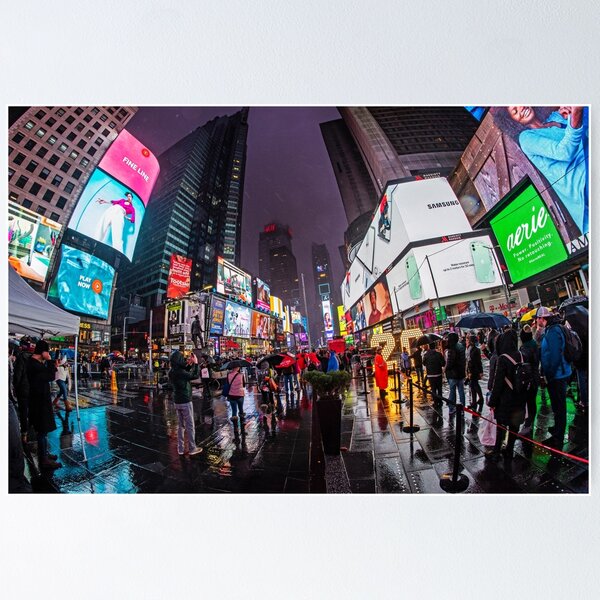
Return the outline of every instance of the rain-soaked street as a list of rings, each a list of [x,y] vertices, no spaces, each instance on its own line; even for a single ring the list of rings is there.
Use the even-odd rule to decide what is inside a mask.
[[[246,415],[244,426],[238,432],[231,423],[227,403],[220,397],[213,398],[214,417],[202,416],[202,399],[195,395],[196,441],[204,450],[198,457],[178,456],[176,441],[176,416],[169,392],[163,392],[140,381],[120,382],[118,391],[103,390],[98,382],[81,389],[80,398],[82,428],[86,437],[87,464],[83,459],[75,411],[66,416],[63,410],[56,416],[58,428],[50,436],[50,450],[63,465],[46,482],[35,481],[33,485],[66,493],[183,493],[195,492],[290,493],[443,493],[438,482],[441,475],[452,471],[455,442],[455,425],[449,420],[447,407],[437,408],[414,387],[414,423],[420,430],[410,435],[402,429],[409,423],[409,402],[395,403],[398,396],[393,390],[383,402],[371,387],[367,402],[359,380],[354,382],[343,404],[340,457],[323,455],[317,422],[313,420],[312,400],[306,392],[281,401],[279,416],[265,428],[258,406],[255,387],[247,387],[244,408]],[[466,493],[579,493],[588,491],[588,466],[518,440],[513,461],[491,462],[485,458],[477,433],[478,421],[466,413],[459,468],[470,480]],[[587,415],[578,413],[569,400],[569,441],[563,451],[587,458]],[[543,440],[552,421],[548,400],[540,397],[534,439]],[[402,386],[402,398],[407,400],[408,386]]]

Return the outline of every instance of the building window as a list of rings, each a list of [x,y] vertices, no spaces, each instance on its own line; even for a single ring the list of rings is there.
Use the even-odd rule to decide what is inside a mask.
[[[48,189],[49,190],[46,190],[42,198],[43,198],[44,201],[50,202],[54,196],[55,194],[54,192]]]
[[[35,115],[36,118],[40,120],[46,115],[46,112],[42,110],[39,110]]]
[[[110,128],[114,129],[116,127],[116,123],[114,121],[110,121],[109,126]]]
[[[90,162],[88,158],[86,157],[82,157],[80,164],[84,167],[86,167],[89,163]]]
[[[115,110],[114,107],[108,107],[108,109],[107,109],[110,114],[114,114]]]
[[[14,148],[10,146],[8,148],[8,153],[9,155],[13,152]]]
[[[91,111],[92,115],[94,115],[98,114],[99,110],[98,108],[94,107]]]
[[[74,132],[70,132],[67,136],[67,140],[72,142],[73,141],[75,140],[77,136],[76,135]]]
[[[41,215],[45,215],[46,211],[45,207],[39,206],[36,208],[36,212]]]
[[[80,149],[85,149],[86,145],[86,142],[84,140],[80,140],[77,145]]]
[[[13,160],[14,163],[18,165],[22,164],[26,157],[24,154],[20,153],[18,153]]]
[[[37,152],[36,154],[37,156],[42,158],[47,154],[48,150],[44,147],[40,147]]]
[[[32,140],[28,140],[24,145],[27,150],[31,151],[36,146],[36,142]]]
[[[15,172],[16,171],[11,168],[8,169],[9,175],[9,181],[15,173]]]
[[[42,168],[41,173],[40,171],[39,177],[44,180],[46,180],[50,173],[50,170],[46,168]]]
[[[97,151],[96,148],[92,147],[86,152],[91,156],[95,156],[94,155],[96,152]]]
[[[64,161],[61,166],[60,169],[62,171],[66,173],[67,173],[71,166],[70,162]]]
[[[32,201],[26,199],[22,201],[22,206],[26,208],[31,208],[32,204]]]
[[[87,123],[91,122],[92,118],[90,115],[86,115],[83,120]]]
[[[39,128],[36,132],[36,134],[35,135],[40,138],[41,138],[46,134],[46,130],[42,128]]]
[[[75,118],[71,115],[64,120],[69,124],[72,124],[75,120]]]
[[[60,152],[64,152],[66,149],[67,151],[68,145],[64,142],[59,145],[58,149]]]
[[[67,193],[71,193],[74,189],[75,185],[71,182],[68,182],[64,187],[64,188]]]
[[[76,151],[75,150],[71,151],[69,155],[72,159],[76,159],[79,155],[80,154]]]
[[[47,124],[50,128],[51,127],[56,123],[56,119],[55,119],[51,117],[46,121],[46,126]]]
[[[33,129],[33,128],[35,124],[34,122],[30,120],[25,124],[25,128],[29,130]]]
[[[27,164],[26,170],[32,173],[35,171],[35,170],[39,165],[40,164],[33,160],[31,160],[28,165]]]
[[[57,132],[61,135],[66,131],[66,127],[63,125],[59,125],[61,126],[57,127]]]
[[[59,159],[59,156],[55,154],[53,154],[48,161],[51,165],[56,165]]]
[[[12,139],[15,143],[19,143],[24,139],[24,135],[22,133],[18,132]]]
[[[58,221],[58,220],[60,217],[61,216],[57,213],[52,212],[50,216],[50,219],[54,221]]]
[[[99,130],[101,126],[99,122],[95,122],[93,125],[94,130],[98,131]]]
[[[88,140],[89,139],[93,138],[94,132],[92,130],[88,130],[85,134],[85,136]]]
[[[75,114],[77,115],[81,115],[83,113],[83,109],[79,107],[75,110]]]
[[[17,201],[19,196],[14,192],[9,192],[9,200],[13,201]],[[14,174],[14,171],[13,172]]]
[[[52,181],[52,185],[53,185],[57,187],[59,186],[63,179],[61,176],[57,175],[55,175]]]
[[[64,197],[62,196],[61,195],[56,203],[56,207],[60,209],[64,208],[67,202],[67,199]]]
[[[60,117],[61,117],[65,114],[65,110],[61,108],[59,108],[56,112],[56,114]]]
[[[84,125],[82,123],[78,123],[76,126],[76,130],[80,132],[84,129]]]
[[[77,180],[81,177],[82,173],[82,171],[78,169],[75,169],[72,175],[73,178]]]
[[[107,120],[107,116],[103,114],[103,115],[100,116],[101,121],[105,122]]]
[[[104,140],[100,137],[98,137],[97,139],[96,137],[95,143],[96,145],[101,146]]]
[[[109,130],[108,129],[105,129],[102,131],[102,135],[106,137],[110,134]]]
[[[36,196],[39,192],[41,188],[41,185],[37,182],[32,184],[30,189],[30,193]]]
[[[17,181],[16,184],[16,186],[22,189],[24,188],[28,181],[28,178],[22,175],[21,175]]]
[[[47,141],[50,145],[54,145],[57,141],[57,138],[55,137],[56,136],[50,135]]]

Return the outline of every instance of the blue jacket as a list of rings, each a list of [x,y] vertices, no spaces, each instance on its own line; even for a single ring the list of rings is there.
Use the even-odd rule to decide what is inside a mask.
[[[559,379],[563,379],[571,376],[571,367],[564,357],[565,338],[558,323],[548,326],[541,342],[541,361],[543,373],[547,380]]]

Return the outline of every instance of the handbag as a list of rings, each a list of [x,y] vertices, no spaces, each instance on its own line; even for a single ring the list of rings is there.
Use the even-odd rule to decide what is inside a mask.
[[[223,385],[222,394],[224,396],[229,396],[230,388],[231,390],[231,385],[236,378],[240,373],[239,372],[234,375],[230,383],[228,379],[227,379]]]
[[[495,422],[493,408],[487,416],[491,421],[484,421],[483,427],[479,429],[478,435],[480,442],[485,446],[494,446],[496,439],[496,420]]]

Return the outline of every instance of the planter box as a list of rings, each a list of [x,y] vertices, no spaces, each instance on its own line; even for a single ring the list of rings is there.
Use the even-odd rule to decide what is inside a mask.
[[[341,435],[341,424],[342,402],[341,398],[329,397],[319,398],[316,403],[317,412],[323,445],[324,453],[331,455],[337,455],[340,453]]]

